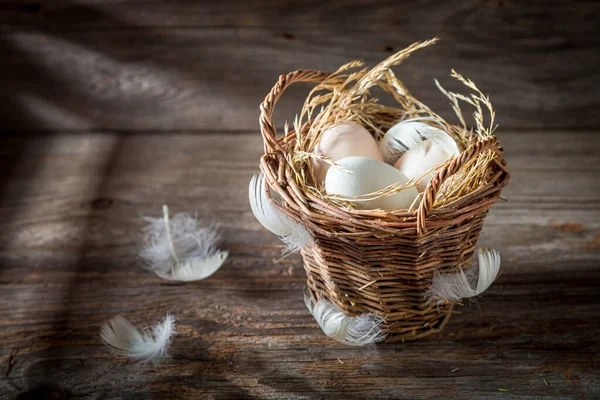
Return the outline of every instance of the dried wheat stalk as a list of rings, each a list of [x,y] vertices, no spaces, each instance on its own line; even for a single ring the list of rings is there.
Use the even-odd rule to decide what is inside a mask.
[[[457,142],[462,149],[466,148],[477,138],[482,138],[492,135],[495,129],[495,113],[489,98],[478,89],[474,82],[452,70],[451,76],[472,90],[473,94],[467,95],[446,91],[436,79],[436,84],[442,93],[448,97],[462,127],[458,127],[450,124],[414,97],[396,76],[391,68],[400,64],[416,51],[436,43],[438,38],[417,42],[398,52],[371,69],[364,68],[364,61],[357,60],[343,65],[309,93],[300,113],[293,122],[296,140],[287,149],[286,159],[298,187],[330,203],[348,210],[354,207],[348,199],[326,194],[323,187],[314,185],[314,173],[310,159],[317,158],[329,163],[334,167],[338,166],[314,150],[322,135],[328,128],[342,121],[351,121],[362,125],[380,139],[390,127],[405,119],[428,116],[430,123],[441,125]],[[449,203],[485,184],[490,177],[484,173],[493,159],[487,151],[488,156],[482,156],[462,168],[460,172],[448,179],[438,194],[434,207]],[[403,186],[391,186],[361,197],[365,199],[372,199],[386,196],[404,189],[417,183],[421,177]],[[396,108],[379,104],[379,99],[371,96],[371,89],[376,86],[390,94],[398,104]],[[474,107],[475,133],[468,129],[459,102],[464,102]],[[488,125],[484,126],[484,108],[488,111],[490,118]],[[285,132],[287,138],[289,128],[286,121]],[[441,169],[445,164],[432,169]]]

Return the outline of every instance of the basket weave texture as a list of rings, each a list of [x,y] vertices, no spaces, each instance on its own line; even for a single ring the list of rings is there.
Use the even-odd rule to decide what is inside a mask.
[[[450,318],[454,304],[448,301],[433,302],[425,295],[435,273],[452,273],[468,268],[487,212],[499,197],[502,188],[508,184],[509,176],[500,143],[495,136],[474,140],[461,154],[443,166],[431,180],[417,209],[413,211],[389,212],[370,210],[345,210],[302,190],[295,184],[285,160],[286,153],[295,139],[295,132],[291,131],[285,136],[277,137],[272,117],[275,104],[287,87],[296,82],[321,82],[331,74],[324,71],[300,70],[281,76],[261,105],[260,126],[264,144],[264,153],[259,163],[269,188],[281,197],[283,204],[273,203],[279,209],[306,228],[314,237],[314,244],[301,250],[307,277],[307,286],[314,300],[325,297],[350,316],[366,313],[373,313],[384,318],[382,329],[387,335],[387,341],[400,341],[417,339],[440,331]],[[489,151],[496,153],[496,159],[487,166],[490,178],[486,184],[448,204],[433,208],[437,193],[444,181],[458,171],[466,163]],[[381,115],[382,119],[398,119],[397,115]]]

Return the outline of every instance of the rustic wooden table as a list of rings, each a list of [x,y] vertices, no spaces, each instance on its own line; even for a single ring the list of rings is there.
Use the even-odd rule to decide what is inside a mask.
[[[221,0],[216,2],[192,0],[13,0],[0,5],[0,351],[0,398],[168,399],[173,398],[347,399],[351,398],[430,399],[600,399],[600,113],[600,41],[600,1],[555,1],[465,0],[457,2]],[[396,71],[418,99],[454,122],[449,105],[432,83],[435,77],[451,90],[460,87],[448,77],[451,67],[472,79],[493,99],[512,177],[502,200],[490,211],[480,242],[503,253],[503,273],[479,301],[459,308],[443,332],[420,341],[367,348],[347,348],[325,337],[303,304],[304,272],[298,255],[280,260],[280,241],[255,222],[247,202],[247,183],[257,169],[262,146],[258,128],[258,106],[279,75],[299,68],[332,70],[353,59],[364,59],[371,66],[411,43],[439,35],[440,43],[416,54]],[[160,216],[163,203],[174,212],[193,211],[220,224],[230,259],[215,275],[203,281],[182,284],[163,281],[144,270],[138,257],[144,215]],[[100,326],[118,313],[141,326],[152,324],[168,312],[175,313],[179,325],[167,359],[157,368],[135,365],[106,351],[98,335]],[[277,106],[277,126],[294,117],[307,93],[307,84],[287,91]]]
[[[263,148],[259,134],[144,134],[86,133],[4,139],[0,147],[2,179],[0,218],[0,355],[4,357],[0,397],[39,398],[40,393],[87,398],[252,398],[523,398],[598,398],[600,394],[599,353],[600,349],[600,211],[600,134],[590,133],[499,132],[513,176],[504,194],[510,201],[497,203],[488,217],[480,242],[502,251],[504,271],[496,283],[475,303],[460,307],[443,333],[419,341],[366,348],[345,347],[324,336],[302,302],[305,277],[299,256],[280,259],[280,242],[255,221],[247,203],[247,184]],[[166,282],[143,270],[138,256],[142,215],[160,215],[162,204],[169,204],[173,212],[194,211],[221,224],[224,244],[232,253],[224,266],[208,280],[183,284]],[[168,358],[157,368],[136,365],[107,351],[98,337],[100,325],[119,313],[138,325],[152,324],[167,312],[175,313],[179,325]]]

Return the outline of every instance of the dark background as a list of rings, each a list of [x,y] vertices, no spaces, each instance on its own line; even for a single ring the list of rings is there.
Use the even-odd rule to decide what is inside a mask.
[[[322,399],[600,399],[600,119],[600,1],[316,1],[89,0],[0,1],[0,398],[167,399]],[[301,68],[332,70],[357,57],[372,65],[413,42],[439,36],[439,44],[419,51],[394,71],[417,97],[451,121],[456,121],[446,98],[433,86],[435,77],[448,89],[465,90],[449,76],[451,68],[474,80],[484,93],[489,93],[497,112],[498,130],[512,179],[488,215],[478,245],[496,248],[502,255],[502,275],[478,301],[459,307],[443,331],[418,341],[365,348],[345,347],[324,336],[302,301],[306,277],[298,254],[282,259],[280,241],[257,223],[248,206],[247,188],[264,149],[258,128],[259,105],[280,75]],[[163,203],[174,213],[195,211],[206,220],[219,223],[229,259],[210,279],[187,283],[164,281],[143,269],[140,258],[142,215],[160,216]],[[110,353],[99,340],[100,326],[118,314],[140,327],[152,325],[168,312],[176,314],[178,332],[161,367],[140,366]],[[297,85],[286,91],[276,109],[278,126],[297,113],[310,85]]]
[[[444,116],[452,117],[447,101],[436,89],[432,80],[437,77],[446,87],[458,88],[449,76],[451,67],[474,80],[485,93],[490,93],[502,128],[517,130],[589,129],[599,126],[600,48],[599,1],[518,1],[502,0],[480,1],[275,1],[123,0],[51,1],[3,1],[0,5],[0,84],[2,129],[41,130],[193,131],[197,132],[257,130],[258,105],[279,75],[299,68],[333,70],[352,59],[363,59],[371,66],[412,42],[438,36],[441,43],[420,52],[395,71],[417,97]],[[294,89],[281,106],[278,117],[293,119],[307,87]]]

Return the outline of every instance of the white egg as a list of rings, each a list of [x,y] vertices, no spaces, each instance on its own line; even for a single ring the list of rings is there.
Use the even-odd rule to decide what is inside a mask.
[[[353,156],[359,156],[372,158],[377,160],[384,161],[376,141],[368,130],[355,123],[347,122],[333,126],[324,132],[319,142],[315,148],[315,152],[319,153],[335,162],[343,158]],[[331,165],[319,159],[313,158],[313,166],[318,183],[322,183]]]
[[[439,143],[428,140],[426,140],[411,148],[402,155],[394,165],[397,169],[410,179],[417,179],[423,176],[420,181],[416,183],[416,187],[420,192],[424,191],[427,185],[437,171],[434,171],[423,177],[426,172],[450,159],[454,154],[448,152],[446,148]]]
[[[397,124],[390,128],[379,143],[380,150],[386,163],[394,165],[401,156],[409,150],[419,145],[424,141],[428,140],[443,147],[447,153],[454,155],[460,153],[457,145],[453,138],[441,129],[422,122],[423,118],[404,121]]]
[[[347,198],[351,198],[376,192],[393,184],[400,186],[406,184],[409,180],[404,174],[397,169],[379,160],[363,157],[346,157],[335,163],[342,168],[331,167],[327,173],[325,180],[325,189],[328,194],[335,194]],[[418,195],[418,191],[413,187],[409,187],[391,195],[369,201],[357,200],[352,202],[360,209],[379,209],[388,210],[407,209],[411,206]]]

